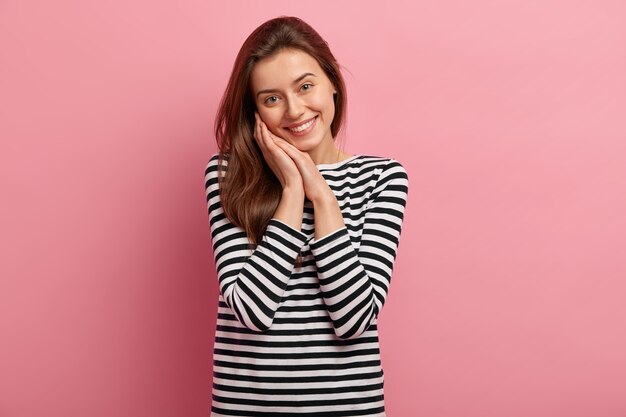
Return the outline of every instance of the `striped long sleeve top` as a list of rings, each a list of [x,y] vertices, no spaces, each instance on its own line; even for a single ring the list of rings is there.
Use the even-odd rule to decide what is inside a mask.
[[[344,226],[318,239],[314,238],[313,203],[305,198],[301,231],[275,218],[271,218],[259,245],[252,245],[242,228],[233,225],[225,215],[221,207],[217,176],[218,154],[214,153],[206,166],[205,183],[212,246],[220,292],[213,356],[212,416],[307,416],[312,417],[385,416],[384,397],[384,374],[380,358],[377,320],[388,294],[401,231],[408,190],[408,173],[396,159],[357,154],[337,163],[316,165],[337,198],[344,220]],[[302,266],[294,267],[298,253],[303,258]]]

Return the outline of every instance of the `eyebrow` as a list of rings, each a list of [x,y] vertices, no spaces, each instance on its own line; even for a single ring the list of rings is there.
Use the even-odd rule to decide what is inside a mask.
[[[297,83],[306,77],[310,75],[311,76],[316,77],[315,74],[308,72],[306,73],[305,73],[300,76],[292,82],[292,85]],[[279,90],[273,89],[264,89],[266,90],[262,90],[258,91],[256,96],[258,97],[260,94],[265,93],[274,92]]]

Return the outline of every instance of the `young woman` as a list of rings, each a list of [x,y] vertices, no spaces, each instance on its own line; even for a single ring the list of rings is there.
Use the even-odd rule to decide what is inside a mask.
[[[408,189],[408,175],[401,164],[392,158],[344,153],[334,143],[346,113],[346,90],[339,66],[327,44],[313,28],[296,17],[281,17],[265,22],[246,39],[238,55],[216,119],[215,132],[219,149],[210,159],[204,173],[212,244],[220,291],[214,353],[212,416],[384,416],[384,376],[380,358],[377,318],[385,303],[400,237]]]

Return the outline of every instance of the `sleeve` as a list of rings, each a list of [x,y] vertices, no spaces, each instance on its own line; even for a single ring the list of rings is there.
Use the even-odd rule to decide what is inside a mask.
[[[383,169],[371,194],[365,210],[361,242],[358,251],[353,247],[346,225],[316,240],[312,239],[309,243],[317,268],[321,291],[337,336],[343,339],[351,339],[356,338],[366,331],[376,320],[386,300],[399,241],[408,193],[408,176],[406,170],[398,161],[391,159]]]
[[[307,235],[274,217],[270,220],[262,240],[254,249],[243,228],[233,225],[225,215],[221,205],[218,187],[217,155],[210,159],[205,172],[205,185],[212,246],[220,292],[229,308],[233,311],[239,322],[250,330],[262,332],[270,328],[294,267],[296,258],[307,240]]]

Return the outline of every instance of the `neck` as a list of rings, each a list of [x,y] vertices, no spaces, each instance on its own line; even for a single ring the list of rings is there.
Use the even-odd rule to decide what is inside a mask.
[[[315,164],[325,164],[336,163],[351,156],[353,156],[345,152],[335,146],[335,141],[331,139],[324,141],[325,145],[321,145],[314,149],[308,152],[311,158]]]

